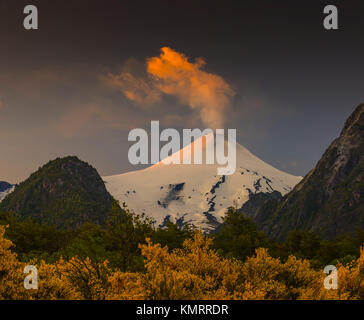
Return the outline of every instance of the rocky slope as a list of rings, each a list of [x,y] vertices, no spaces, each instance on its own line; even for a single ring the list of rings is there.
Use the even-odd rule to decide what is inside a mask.
[[[355,110],[347,120],[339,137],[333,141],[313,170],[289,193],[282,199],[277,199],[267,202],[254,216],[255,223],[270,236],[279,240],[283,240],[289,231],[295,229],[306,229],[317,232],[326,239],[331,239],[341,234],[354,232],[356,228],[364,229],[364,128],[364,103]]]

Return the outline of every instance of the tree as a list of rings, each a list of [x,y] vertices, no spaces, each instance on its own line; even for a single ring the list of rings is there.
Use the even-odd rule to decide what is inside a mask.
[[[106,221],[105,244],[105,248],[110,252],[109,259],[111,265],[116,267],[123,271],[140,271],[144,269],[143,259],[140,254],[139,244],[145,243],[146,237],[150,237],[153,231],[152,222],[143,215],[138,215],[129,211],[125,204],[123,204],[123,211],[120,210],[118,204],[114,202],[111,212],[107,221]]]
[[[168,246],[169,250],[173,250],[177,248],[182,248],[184,241],[189,238],[193,237],[193,232],[190,226],[186,224],[180,227],[175,223],[168,221],[165,228],[159,228],[153,232],[151,238],[154,243],[158,243],[162,246]]]
[[[214,235],[214,248],[227,257],[230,258],[234,257],[240,260],[244,260],[249,256],[253,255],[256,248],[265,247],[269,247],[270,243],[263,232],[258,230],[251,218],[246,217],[235,209],[230,207],[227,212],[222,225]]]

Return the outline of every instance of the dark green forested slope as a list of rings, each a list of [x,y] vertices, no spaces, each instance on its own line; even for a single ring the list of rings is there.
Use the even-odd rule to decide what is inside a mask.
[[[364,229],[364,117],[364,104],[358,106],[347,120],[339,137],[333,141],[313,170],[288,194],[280,200],[274,200],[266,202],[263,207],[259,209],[254,218],[256,224],[271,237],[282,241],[288,233],[295,229],[305,229],[316,232],[327,239],[332,239],[339,235],[354,232],[356,228]]]
[[[23,182],[16,186],[14,192],[8,195],[0,204],[0,211],[12,211],[19,219],[32,218],[41,223],[53,224],[59,228],[70,228],[80,227],[83,223],[87,221],[103,225],[110,210],[113,199],[107,191],[103,182],[97,171],[91,166],[75,157],[58,158],[47,163]]]

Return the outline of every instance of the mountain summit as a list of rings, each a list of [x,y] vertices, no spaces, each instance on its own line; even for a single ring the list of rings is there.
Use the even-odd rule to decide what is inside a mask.
[[[295,229],[306,229],[317,232],[327,239],[332,239],[338,235],[354,232],[357,227],[364,229],[364,108],[364,104],[360,104],[347,120],[339,137],[333,141],[317,164],[294,189],[280,201],[271,201],[261,208],[254,218],[257,224],[269,235],[282,241],[289,231]]]
[[[0,210],[5,211],[12,211],[17,216],[23,219],[28,217],[33,218],[40,222],[45,223],[54,224],[59,228],[77,227],[81,226],[84,222],[89,221],[99,224],[103,224],[111,207],[113,199],[110,194],[106,191],[104,183],[96,170],[88,164],[80,160],[76,157],[58,158],[46,164],[23,182],[16,186],[14,191],[7,196],[0,204]]]
[[[138,213],[144,213],[155,220],[157,224],[162,226],[169,220],[179,223],[188,223],[207,231],[211,231],[222,222],[222,218],[225,214],[227,208],[231,206],[241,207],[252,196],[261,192],[270,193],[277,191],[283,195],[290,191],[303,178],[294,176],[276,169],[255,156],[242,146],[237,143],[236,148],[236,158],[237,164],[235,174],[221,176],[217,175],[218,164],[166,164],[162,161],[146,169],[135,171],[113,176],[103,177],[107,189],[120,203],[125,202],[129,208]],[[173,158],[178,157],[184,158],[195,152],[194,145],[202,145],[202,152],[213,149],[215,140],[212,133],[202,137],[169,157]]]

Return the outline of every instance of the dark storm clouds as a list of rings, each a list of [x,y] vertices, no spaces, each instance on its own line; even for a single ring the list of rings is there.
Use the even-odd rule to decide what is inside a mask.
[[[134,169],[127,162],[127,134],[131,127],[148,127],[150,119],[160,119],[163,125],[176,128],[202,126],[186,106],[182,106],[174,99],[165,99],[158,107],[141,108],[126,99],[121,93],[106,86],[101,77],[110,72],[117,73],[130,64],[136,70],[142,70],[146,58],[159,55],[161,47],[168,46],[187,55],[192,60],[202,56],[207,62],[206,70],[219,75],[232,86],[236,93],[227,118],[226,127],[236,127],[239,141],[259,157],[278,168],[294,174],[304,175],[312,168],[330,142],[338,135],[346,118],[359,103],[363,102],[364,5],[362,1],[328,1],[339,8],[339,31],[325,31],[322,26],[324,6],[329,3],[320,1],[127,1],[118,0],[100,1],[19,1],[3,0],[0,4],[0,180],[19,182],[45,162],[59,155],[75,154],[94,165],[103,176]],[[23,27],[23,9],[26,4],[35,4],[39,10],[39,31],[26,31]]]

